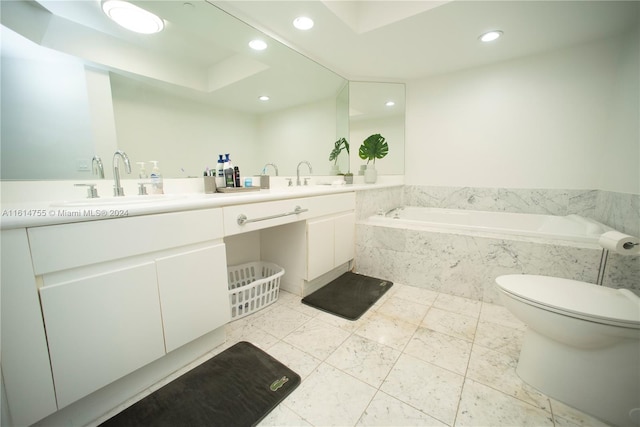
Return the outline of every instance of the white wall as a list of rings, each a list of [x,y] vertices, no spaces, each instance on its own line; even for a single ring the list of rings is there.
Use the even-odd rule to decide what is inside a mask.
[[[256,122],[254,116],[220,109],[157,91],[145,85],[141,85],[133,89],[129,86],[121,86],[117,78],[112,83],[113,103],[118,143],[118,147],[126,152],[132,162],[156,160],[160,162],[160,171],[167,177],[202,176],[206,167],[215,169],[219,154],[229,153],[234,165],[239,167],[242,176],[251,174],[258,168]],[[135,173],[125,178],[137,177],[137,164]],[[151,164],[146,164],[148,174],[151,170]],[[111,165],[111,158],[104,166]]]
[[[384,158],[376,161],[375,163],[378,174],[387,175],[396,174],[400,171],[404,171],[405,147],[405,119],[402,115],[365,120],[358,120],[352,121],[350,125],[351,159],[351,171],[357,175],[360,166],[368,162],[359,158],[358,152],[360,146],[366,138],[373,134],[378,133],[384,137],[389,147],[388,155]]]
[[[260,157],[262,163],[256,173],[260,172],[265,163],[275,163],[278,167],[280,175],[296,175],[296,167],[300,161],[306,160],[311,163],[314,175],[328,175],[332,164],[328,160],[336,139],[336,101],[334,97],[324,100],[260,116],[258,122],[258,142]],[[301,166],[301,174],[308,175],[307,166]],[[268,173],[273,175],[273,170],[269,168]]]
[[[497,64],[409,82],[407,86],[407,137],[405,182],[409,185],[568,189],[605,189],[620,192],[639,193],[638,116],[638,40],[630,35]],[[607,168],[607,173],[600,173],[603,167]]]

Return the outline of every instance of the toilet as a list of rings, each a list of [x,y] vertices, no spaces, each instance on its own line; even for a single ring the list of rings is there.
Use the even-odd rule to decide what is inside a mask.
[[[640,297],[626,289],[615,289],[567,279],[535,275],[516,274],[500,276],[496,280],[502,304],[528,326],[517,366],[517,372],[521,379],[541,392],[610,424],[618,426],[640,426]]]

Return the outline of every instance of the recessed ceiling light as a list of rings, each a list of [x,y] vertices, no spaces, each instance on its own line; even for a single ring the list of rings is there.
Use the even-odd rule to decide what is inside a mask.
[[[249,42],[249,45],[252,49],[260,51],[261,50],[265,50],[267,47],[267,43],[262,40],[258,39],[254,39]]]
[[[390,107],[395,106],[395,102],[390,100],[391,101],[387,101],[385,104],[385,106]]]
[[[483,42],[488,42],[493,41],[499,38],[503,33],[502,31],[498,30],[493,30],[482,34],[479,38],[479,40]]]
[[[260,101],[266,101],[270,100],[270,97],[265,95],[261,96],[259,98]]]
[[[154,14],[135,5],[122,0],[105,0],[102,4],[102,9],[106,15],[120,25],[129,30],[144,34],[151,34],[159,32],[163,30],[164,26],[164,21]]]
[[[295,18],[293,22],[294,27],[300,30],[307,30],[311,29],[314,25],[314,21],[310,18],[304,16],[300,16],[300,17]]]

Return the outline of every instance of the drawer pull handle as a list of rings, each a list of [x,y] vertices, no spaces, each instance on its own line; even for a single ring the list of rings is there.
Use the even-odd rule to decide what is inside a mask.
[[[299,206],[296,206],[293,211],[283,213],[274,215],[257,218],[252,219],[248,219],[246,215],[240,214],[237,218],[237,225],[243,225],[249,223],[256,222],[273,219],[293,215],[297,215],[304,212],[308,212],[308,209],[304,209]]]

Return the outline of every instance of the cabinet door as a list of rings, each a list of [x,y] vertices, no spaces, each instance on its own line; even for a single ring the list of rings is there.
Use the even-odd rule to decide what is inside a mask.
[[[30,425],[57,410],[48,351],[35,277],[30,256],[29,245],[25,229],[2,230],[0,238],[1,256],[0,282],[1,286],[1,347],[2,375],[5,387],[0,393],[5,394],[9,409],[4,415],[10,414],[12,421],[11,425],[21,426]]]
[[[224,243],[161,258],[156,260],[166,348],[167,353],[229,322],[230,314],[226,268],[226,256]]]
[[[345,263],[353,259],[355,254],[355,213],[349,213],[337,216],[334,221],[335,250],[334,265],[336,267]]]
[[[307,280],[312,280],[333,269],[334,265],[334,222],[333,218],[326,218],[307,222]]]
[[[156,277],[155,263],[148,262],[129,267],[41,288],[40,292],[58,405],[61,408],[164,355],[164,346]]]

